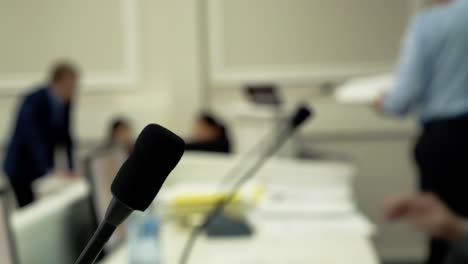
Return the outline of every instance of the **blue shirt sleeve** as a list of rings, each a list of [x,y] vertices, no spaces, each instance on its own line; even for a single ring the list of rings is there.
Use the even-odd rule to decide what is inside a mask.
[[[403,42],[401,53],[396,72],[396,76],[395,85],[390,93],[385,100],[383,106],[383,111],[388,114],[396,116],[403,116],[415,110],[418,106],[418,102],[422,97],[423,90],[427,84],[427,70],[424,68],[427,66],[426,59],[424,52],[424,44],[421,35],[421,27],[422,21],[421,17],[416,17],[412,22]]]

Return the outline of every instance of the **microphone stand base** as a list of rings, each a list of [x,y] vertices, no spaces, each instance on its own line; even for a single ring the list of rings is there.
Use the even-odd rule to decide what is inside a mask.
[[[212,238],[231,237],[248,237],[253,235],[254,231],[252,227],[245,218],[236,218],[225,214],[221,214],[212,220],[212,222],[207,226],[205,230],[208,237]]]

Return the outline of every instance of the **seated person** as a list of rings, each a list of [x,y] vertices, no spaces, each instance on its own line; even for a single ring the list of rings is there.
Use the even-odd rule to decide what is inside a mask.
[[[193,138],[187,142],[186,150],[193,151],[203,151],[210,152],[227,153],[231,153],[230,141],[228,135],[227,130],[224,124],[213,116],[207,113],[201,113],[197,119],[194,125]]]
[[[131,124],[124,118],[117,118],[112,121],[109,131],[109,137],[105,147],[120,147],[125,150],[126,150],[128,154],[132,153],[134,141],[132,134]]]
[[[397,197],[388,200],[384,208],[384,215],[385,219],[390,221],[403,220],[407,222],[415,228],[430,236],[435,237],[452,242],[452,247],[445,264],[457,264],[468,263],[468,219],[465,219],[453,213],[441,200],[434,195],[429,193],[421,194]]]

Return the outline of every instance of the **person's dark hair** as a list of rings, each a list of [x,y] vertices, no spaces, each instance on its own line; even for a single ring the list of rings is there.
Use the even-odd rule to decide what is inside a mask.
[[[195,141],[187,143],[186,150],[195,151],[202,151],[224,153],[231,153],[231,145],[229,137],[229,133],[227,128],[224,123],[215,117],[214,115],[207,112],[201,112],[198,116],[197,121],[202,122],[211,127],[217,129],[219,133],[218,132],[217,138],[211,139],[206,140],[208,141]]]
[[[124,118],[115,118],[111,123],[109,134],[109,138],[111,141],[114,137],[116,132],[119,128],[124,126],[129,127],[130,125],[128,121]]]
[[[66,61],[60,61],[55,64],[52,68],[50,72],[50,77],[49,77],[51,82],[54,82],[62,80],[65,76],[70,75],[77,76],[79,73],[78,69],[73,63]]]

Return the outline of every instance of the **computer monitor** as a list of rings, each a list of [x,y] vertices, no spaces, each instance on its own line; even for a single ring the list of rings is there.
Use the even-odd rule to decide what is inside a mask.
[[[258,105],[271,106],[277,107],[281,105],[282,99],[279,90],[277,86],[273,84],[264,84],[262,85],[247,85],[245,91],[248,99],[253,103]]]
[[[9,205],[7,201],[7,188],[0,186],[0,263],[5,264],[18,264],[18,261],[16,249],[10,224],[9,209]]]

